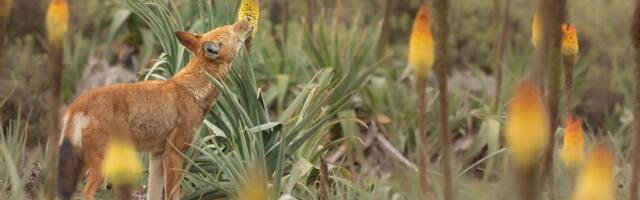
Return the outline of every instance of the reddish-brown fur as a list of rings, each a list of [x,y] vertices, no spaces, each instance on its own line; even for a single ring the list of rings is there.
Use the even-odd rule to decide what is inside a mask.
[[[83,191],[83,199],[91,199],[104,180],[100,171],[106,145],[114,133],[116,126],[122,126],[139,150],[150,154],[150,167],[148,199],[160,199],[162,192],[161,182],[164,176],[165,199],[179,199],[179,183],[182,176],[182,158],[178,151],[184,151],[188,148],[208,109],[212,107],[218,96],[218,92],[205,73],[206,72],[221,80],[225,77],[235,56],[243,41],[250,35],[251,29],[246,22],[239,22],[235,24],[221,27],[202,35],[183,32],[175,32],[178,39],[193,54],[192,58],[182,71],[167,81],[147,81],[138,83],[107,86],[83,93],[70,105],[63,119],[63,140],[70,140],[74,150],[81,158],[82,173],[88,172],[87,182]],[[205,42],[221,42],[219,54],[214,58],[205,56],[203,48]],[[79,126],[81,131],[79,139],[75,131]],[[63,170],[64,166],[58,166]]]

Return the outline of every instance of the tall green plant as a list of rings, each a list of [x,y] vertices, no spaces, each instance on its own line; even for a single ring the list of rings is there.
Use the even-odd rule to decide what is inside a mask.
[[[191,163],[194,167],[187,176],[185,186],[191,186],[191,195],[186,199],[210,198],[222,195],[233,197],[246,177],[243,172],[256,167],[263,168],[273,186],[270,192],[275,198],[294,191],[295,183],[306,179],[309,168],[298,168],[304,164],[318,163],[321,154],[343,140],[339,140],[322,147],[324,136],[332,126],[343,120],[353,120],[348,118],[333,118],[349,102],[350,96],[342,96],[338,102],[330,103],[340,79],[335,79],[331,69],[321,70],[303,89],[274,122],[269,119],[269,111],[264,103],[261,90],[257,88],[252,68],[248,58],[243,56],[235,64],[229,79],[225,82],[211,78],[221,92],[220,98],[205,123],[205,127],[194,145],[196,151]],[[296,175],[283,178],[287,173]]]
[[[332,68],[335,72],[335,76],[341,80],[335,84],[334,96],[332,96],[329,103],[333,104],[342,100],[342,97],[353,95],[353,92],[360,89],[366,84],[373,73],[386,59],[377,56],[377,45],[381,30],[379,27],[366,27],[360,26],[360,18],[356,17],[352,22],[354,25],[349,28],[346,25],[338,23],[336,19],[330,23],[326,23],[322,17],[314,24],[310,24],[310,28],[304,28],[304,50],[306,57],[308,57],[313,69],[317,69]],[[347,137],[360,137],[356,122],[345,122],[340,124],[342,136]],[[349,106],[349,108],[340,113],[335,117],[355,117],[356,113],[354,106]],[[364,152],[359,144],[353,143],[351,148],[355,153],[355,157],[364,157]]]
[[[338,77],[344,77],[343,81],[340,82],[336,92],[342,95],[338,95],[331,101],[337,101],[337,98],[363,86],[366,83],[368,76],[386,59],[377,57],[376,51],[378,39],[380,34],[380,28],[376,27],[372,28],[364,28],[358,25],[360,20],[357,18],[353,21],[354,25],[349,29],[344,25],[340,24],[335,21],[329,25],[320,17],[318,23],[312,25],[316,29],[305,29],[304,43],[305,45],[304,49],[314,68],[334,68],[335,72]]]
[[[21,126],[20,116],[17,116],[15,122],[10,122],[6,128],[0,122],[0,191],[0,199],[22,199],[24,196],[24,183],[25,185],[22,169],[26,167],[20,159],[23,158],[26,147],[27,130],[28,122]]]

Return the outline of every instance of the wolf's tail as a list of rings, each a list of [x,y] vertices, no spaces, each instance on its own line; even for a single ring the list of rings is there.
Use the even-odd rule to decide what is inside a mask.
[[[65,137],[59,147],[59,152],[57,186],[57,191],[60,198],[66,200],[70,200],[76,188],[82,169],[83,158],[81,150],[76,147],[70,142],[69,138]]]

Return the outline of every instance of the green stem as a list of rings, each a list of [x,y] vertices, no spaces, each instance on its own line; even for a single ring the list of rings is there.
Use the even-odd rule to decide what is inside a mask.
[[[500,37],[498,39],[497,62],[495,66],[495,75],[496,81],[494,97],[491,108],[492,114],[497,114],[498,109],[500,101],[501,92],[503,75],[502,70],[505,61],[504,57],[507,46],[506,45],[509,32],[510,8],[511,0],[505,0],[504,11],[502,16],[501,29]],[[499,5],[496,5],[497,9],[499,9]],[[497,0],[495,4],[499,4]]]
[[[496,82],[494,94],[494,98],[491,107],[491,111],[494,115],[498,115],[498,113],[500,102],[503,75],[502,70],[505,61],[504,57],[507,46],[507,40],[509,32],[510,10],[511,0],[505,0],[504,4],[504,8],[503,15],[495,21],[501,21],[501,31],[497,43],[498,48],[497,53],[497,62],[495,66],[495,74]],[[495,166],[496,158],[491,157],[487,162],[486,166],[486,170],[487,169],[483,175],[482,180],[483,183],[487,183],[488,179],[492,172]],[[501,0],[495,0],[495,11],[499,13]],[[492,148],[489,148],[490,153],[494,153],[491,152]],[[489,187],[489,184],[485,185]]]
[[[380,35],[378,39],[378,44],[377,53],[378,57],[383,57],[385,52],[384,51],[388,42],[389,27],[388,22],[389,17],[392,3],[392,0],[385,0],[384,9],[384,13],[380,30]]]

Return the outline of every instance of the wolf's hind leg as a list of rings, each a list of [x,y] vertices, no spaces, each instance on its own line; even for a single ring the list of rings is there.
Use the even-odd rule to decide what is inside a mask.
[[[94,195],[96,192],[100,187],[104,181],[104,178],[101,173],[100,168],[101,162],[97,163],[93,162],[91,166],[89,166],[87,183],[86,184],[83,191],[83,199],[85,200],[89,200],[93,199]]]

